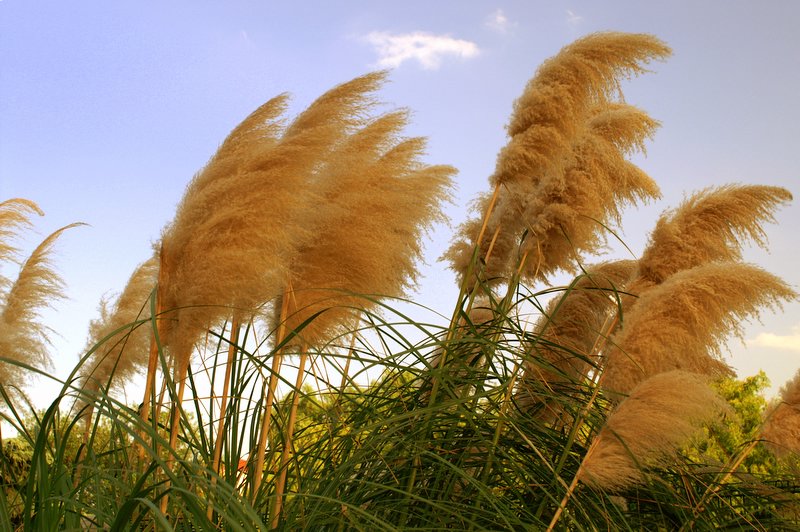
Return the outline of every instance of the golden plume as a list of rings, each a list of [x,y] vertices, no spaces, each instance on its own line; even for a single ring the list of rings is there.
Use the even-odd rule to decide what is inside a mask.
[[[520,248],[520,254],[526,258],[522,271],[523,276],[532,279],[545,279],[558,270],[573,271],[582,253],[595,253],[605,242],[604,227],[620,224],[622,206],[660,197],[659,187],[648,175],[625,158],[625,154],[631,152],[653,134],[658,123],[641,110],[624,104],[615,104],[593,110],[586,129],[577,140],[573,150],[574,162],[565,171],[561,179],[544,183],[529,194],[519,194],[524,200],[524,209],[517,215],[526,225],[527,234]]]
[[[635,268],[635,260],[619,260],[590,267],[570,285],[562,295],[553,299],[535,326],[529,351],[515,396],[515,400],[522,411],[550,420],[560,411],[553,401],[553,395],[562,395],[587,376],[588,372],[596,366],[595,347],[604,334],[603,326],[617,305],[620,295],[616,292],[624,290],[625,283]]]
[[[475,205],[480,218],[469,220],[459,228],[456,240],[443,257],[463,279],[470,266],[475,246],[479,246],[483,271],[478,277],[492,282],[508,278],[520,259],[514,255],[524,234],[527,238],[521,254],[525,259],[525,277],[544,278],[557,269],[570,268],[577,252],[597,247],[600,226],[609,215],[613,218],[618,205],[634,198],[648,198],[658,194],[656,185],[642,172],[623,159],[626,153],[642,146],[643,139],[651,135],[657,123],[640,111],[609,103],[609,97],[619,92],[619,77],[644,72],[643,63],[668,56],[670,49],[655,37],[640,34],[598,33],[580,39],[543,64],[515,104],[508,130],[511,139],[498,155],[497,167],[490,180],[496,186],[497,206],[491,211],[492,196],[481,197]],[[596,187],[596,179],[611,195],[588,198]],[[619,199],[616,195],[616,185],[635,177]],[[490,242],[494,242],[490,259],[485,259]],[[602,175],[592,174],[599,169]]]
[[[573,141],[580,133],[592,108],[620,91],[619,78],[633,76],[645,71],[643,65],[654,59],[664,59],[672,52],[661,40],[650,35],[603,32],[588,35],[563,48],[558,54],[543,63],[529,82],[520,98],[515,103],[507,130],[512,140],[499,154],[497,169],[491,178],[492,184],[519,181],[535,183],[551,175],[563,173],[557,169],[569,160]]]
[[[191,208],[179,208],[172,225],[179,227],[198,227],[208,214],[209,210],[218,209],[220,198],[226,198],[237,181],[243,179],[243,174],[255,164],[262,163],[265,159],[260,155],[269,150],[277,143],[284,125],[281,117],[286,110],[289,96],[282,94],[266,102],[247,117],[230,132],[217,151],[203,169],[197,173],[187,187],[182,204],[191,203]]]
[[[400,111],[381,116],[351,135],[332,154],[319,176],[320,203],[315,208],[319,216],[319,223],[311,240],[300,248],[291,266],[292,299],[285,327],[291,332],[312,316],[320,314],[304,328],[300,336],[309,345],[319,344],[331,330],[350,324],[360,309],[373,308],[377,303],[376,297],[398,297],[416,281],[416,262],[421,258],[423,233],[437,220],[442,220],[440,205],[448,196],[450,177],[456,171],[452,167],[423,165],[419,160],[426,140],[419,138],[398,140],[398,135],[407,122],[407,112]]]
[[[766,421],[761,432],[761,437],[778,456],[784,457],[790,455],[800,456],[800,371],[798,371],[793,378],[786,382],[781,389],[779,402],[768,411]]]
[[[82,388],[86,390],[94,390],[106,385],[113,378],[117,384],[123,384],[129,380],[138,372],[146,367],[150,343],[151,328],[148,324],[134,325],[136,321],[149,319],[151,306],[148,301],[157,281],[158,259],[154,256],[137,267],[129,279],[123,291],[111,305],[109,298],[104,298],[100,304],[100,318],[90,322],[86,352],[94,349],[90,358],[85,362],[87,370],[81,374]]]
[[[610,414],[604,426],[593,441],[577,474],[583,482],[607,490],[618,490],[642,481],[644,468],[658,466],[668,466],[679,449],[698,429],[700,425],[712,422],[728,409],[727,405],[708,385],[702,376],[682,371],[670,371],[653,376],[639,384]]]
[[[755,266],[737,262],[717,262],[703,265],[677,273],[643,293],[625,316],[624,325],[609,341],[602,384],[610,392],[628,393],[640,382],[659,373],[679,369],[713,376],[732,373],[730,369],[720,358],[727,339],[731,334],[741,337],[741,322],[751,317],[758,317],[760,308],[781,308],[781,302],[794,300],[798,295],[781,279]]]
[[[16,258],[19,251],[13,243],[19,230],[30,226],[29,214],[35,213],[41,216],[44,214],[34,202],[21,198],[14,198],[0,202],[0,264],[13,260]],[[0,294],[9,287],[11,281],[0,274]]]
[[[226,180],[224,193],[220,192],[211,204],[196,199],[210,197],[204,190],[218,182],[204,176],[209,172],[217,174],[216,161],[229,159],[214,157],[195,180],[207,185],[190,186],[178,210],[175,222],[164,231],[161,265],[164,288],[163,310],[179,309],[174,315],[180,327],[171,319],[165,332],[165,342],[172,345],[177,363],[185,365],[199,332],[235,311],[248,315],[266,301],[280,294],[289,276],[289,267],[299,248],[311,236],[309,219],[317,214],[307,206],[319,203],[311,184],[322,160],[362,121],[361,115],[373,102],[367,95],[377,89],[383,81],[384,73],[379,72],[360,77],[334,88],[318,99],[290,125],[279,139],[274,138],[275,124],[269,123],[257,130],[265,133],[264,146],[258,143],[259,135],[242,134],[239,127],[222,147],[228,153],[236,154],[235,179]],[[282,104],[280,98],[262,114],[271,119]],[[255,144],[236,148],[236,139]]]
[[[51,368],[52,362],[48,350],[50,329],[42,324],[39,319],[41,310],[51,306],[55,300],[63,297],[63,282],[53,268],[50,259],[56,241],[62,233],[69,229],[84,224],[74,223],[57,230],[44,239],[34,250],[21,267],[15,281],[4,295],[0,312],[0,356],[32,366],[44,369]],[[0,363],[0,383],[20,387],[25,383],[24,371],[21,367],[8,363]]]
[[[741,260],[741,245],[749,240],[765,248],[766,237],[762,227],[763,222],[774,222],[774,210],[792,199],[791,192],[780,187],[759,185],[726,185],[699,191],[683,202],[677,209],[667,212],[660,218],[640,259],[640,277],[651,283],[660,283],[674,273],[712,261],[723,260]]]

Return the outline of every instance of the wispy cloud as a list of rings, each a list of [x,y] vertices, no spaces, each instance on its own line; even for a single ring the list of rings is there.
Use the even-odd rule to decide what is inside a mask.
[[[374,47],[379,56],[377,66],[384,68],[394,68],[409,60],[416,60],[424,69],[433,70],[440,68],[444,56],[453,56],[463,59],[468,59],[479,55],[479,47],[473,42],[454,38],[444,35],[438,35],[422,32],[399,34],[375,31],[366,35],[363,39]]]
[[[583,17],[579,15],[574,11],[567,9],[566,12],[566,20],[568,25],[572,27],[576,27],[583,21]]]
[[[498,9],[487,17],[485,24],[489,29],[499,33],[507,33],[516,25],[509,20],[502,9]]]
[[[782,335],[770,333],[761,333],[757,335],[755,339],[750,340],[746,343],[750,345],[790,351],[800,352],[800,324],[793,327],[790,335]]]

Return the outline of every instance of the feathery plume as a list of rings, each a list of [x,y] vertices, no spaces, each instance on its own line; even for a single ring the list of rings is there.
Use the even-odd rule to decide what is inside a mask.
[[[767,414],[767,419],[761,431],[761,438],[766,441],[775,454],[782,457],[791,454],[800,455],[800,371],[798,371],[793,378],[786,382],[781,389],[780,400]]]
[[[522,95],[515,103],[508,129],[511,141],[500,153],[496,173],[491,177],[492,184],[521,180],[536,182],[552,174],[562,173],[555,170],[569,158],[574,138],[578,136],[593,106],[605,102],[616,93],[621,94],[619,78],[630,77],[645,72],[644,65],[655,59],[665,59],[672,52],[663,42],[651,35],[613,32],[602,32],[588,35],[563,48],[558,54],[543,63],[529,82]]]
[[[574,162],[565,171],[562,178],[542,185],[529,194],[520,194],[525,203],[519,219],[524,221],[527,233],[520,248],[520,254],[527,258],[521,275],[531,279],[545,279],[558,270],[572,271],[581,254],[595,252],[605,244],[604,226],[620,224],[622,207],[660,197],[658,185],[644,172],[625,158],[625,154],[634,150],[653,134],[658,123],[641,110],[624,104],[616,104],[593,110],[586,129],[573,147]]]
[[[579,471],[580,478],[585,483],[607,490],[618,490],[643,480],[642,469],[647,467],[668,466],[678,449],[704,424],[712,422],[729,409],[726,403],[712,390],[701,376],[683,371],[670,371],[653,376],[639,384],[631,393],[609,416],[604,426],[593,442]]]
[[[0,202],[0,264],[10,261],[15,259],[19,250],[13,244],[19,230],[30,226],[29,214],[35,213],[41,216],[44,214],[34,202],[21,198],[14,198]],[[0,274],[0,294],[10,286],[11,281]]]
[[[613,112],[623,107],[609,104],[609,96],[619,92],[619,78],[644,72],[643,65],[653,59],[665,58],[671,51],[665,44],[648,34],[598,33],[580,39],[543,64],[515,104],[508,131],[511,138],[498,157],[497,168],[489,181],[502,191],[495,210],[488,213],[488,198],[481,198],[476,205],[481,220],[470,220],[460,227],[457,239],[444,256],[462,278],[471,264],[474,247],[478,245],[485,270],[481,276],[484,280],[503,280],[514,270],[514,253],[523,234],[528,234],[522,256],[533,255],[526,263],[526,277],[545,277],[555,270],[569,266],[577,251],[594,248],[598,242],[598,226],[609,214],[613,217],[617,204],[629,201],[629,196],[618,200],[613,192],[620,178],[636,177],[635,197],[650,197],[658,194],[656,185],[648,178],[644,187],[643,173],[624,160],[624,154],[640,146],[658,124],[641,112]],[[579,199],[595,191],[595,179],[608,182],[601,185],[612,192],[611,197]],[[488,215],[487,227],[481,242],[477,242],[484,220]],[[493,238],[495,242],[490,260],[486,260],[486,253]],[[604,175],[596,176],[586,170],[596,170],[599,162]],[[581,183],[567,189],[581,175]]]
[[[604,333],[603,326],[609,316],[618,303],[616,292],[624,289],[625,283],[635,268],[635,260],[620,260],[589,267],[586,272],[575,280],[561,297],[554,298],[543,315],[535,325],[529,359],[525,361],[515,400],[522,411],[538,410],[539,404],[548,411],[557,407],[550,405],[553,394],[562,394],[564,389],[584,378],[595,364],[593,360],[595,346]],[[554,412],[543,412],[542,416],[549,419]]]
[[[774,211],[792,199],[791,193],[784,188],[760,185],[726,185],[715,188],[708,188],[694,194],[676,209],[666,213],[660,218],[640,259],[640,277],[652,283],[660,283],[676,272],[713,261],[741,260],[741,246],[747,241],[751,241],[762,247],[766,247],[766,236],[762,227],[764,222],[774,222]]]
[[[195,178],[200,184],[190,187],[179,208],[175,222],[164,231],[160,255],[159,290],[160,308],[172,313],[171,320],[160,322],[159,331],[173,358],[175,379],[178,383],[176,402],[181,402],[185,385],[185,377],[196,339],[202,331],[232,314],[235,321],[252,316],[265,302],[282,294],[290,282],[290,266],[299,249],[309,240],[319,223],[316,212],[308,205],[317,205],[319,197],[313,186],[325,159],[353,130],[364,122],[364,112],[375,104],[370,95],[384,82],[385,72],[377,72],[356,78],[325,93],[296,118],[275,142],[269,135],[264,149],[254,146],[239,155],[243,161],[238,166],[233,162],[235,177],[210,207],[200,199],[209,197],[205,190],[218,180],[202,177]],[[277,380],[273,373],[270,380],[259,444],[254,494],[259,486],[266,437]],[[175,448],[180,417],[176,408],[172,413],[170,447]],[[222,146],[233,153],[238,138],[248,142],[258,136],[240,135],[237,128],[232,138]],[[213,158],[201,173],[215,172],[216,162]],[[264,115],[273,118],[282,104],[278,103]],[[148,367],[148,384],[152,383],[152,355]],[[272,368],[279,368],[281,357],[275,354]],[[278,126],[268,125],[263,128],[269,132],[278,132]],[[166,510],[167,500],[165,496],[161,502],[162,511]]]
[[[197,173],[187,187],[182,204],[191,203],[192,208],[179,208],[172,225],[179,227],[197,227],[203,222],[209,211],[219,207],[220,198],[228,197],[235,181],[242,179],[242,174],[253,166],[264,161],[262,154],[273,148],[278,141],[284,126],[282,116],[286,110],[289,98],[288,94],[281,94],[260,106],[231,131],[217,151],[203,169]]]
[[[511,192],[497,196],[496,204],[487,221],[486,230],[482,239],[478,256],[479,262],[473,275],[491,285],[497,284],[506,279],[510,257],[514,256],[519,246],[520,223]],[[476,199],[471,202],[470,210],[483,215],[469,218],[458,227],[454,241],[440,259],[449,262],[451,268],[458,276],[457,282],[461,284],[471,267],[477,239],[484,225],[484,217],[489,211],[492,200],[492,194],[480,193]],[[491,247],[491,254],[486,253]]]
[[[171,319],[164,332],[166,343],[172,345],[177,363],[185,365],[193,343],[200,331],[232,313],[231,307],[246,315],[251,314],[265,301],[280,294],[289,276],[289,267],[299,248],[311,236],[308,219],[316,214],[307,207],[317,203],[311,184],[323,158],[362,121],[361,115],[373,102],[367,95],[380,86],[386,74],[379,72],[363,76],[333,89],[321,97],[296,119],[277,140],[268,135],[265,149],[238,150],[235,146],[237,138],[254,139],[258,136],[241,135],[235,129],[233,138],[223,144],[223,149],[242,158],[234,178],[210,207],[204,202],[195,202],[202,187],[190,187],[180,206],[175,222],[166,229],[163,239],[162,275],[165,285],[163,309],[179,309],[174,316],[180,324],[179,329]],[[213,159],[195,180],[217,182],[201,176],[208,172],[217,173]],[[271,133],[278,129],[269,123],[261,130]],[[274,117],[277,111],[270,109],[264,116]]]
[[[40,323],[39,319],[41,310],[52,305],[54,301],[63,297],[63,282],[54,270],[50,260],[55,242],[62,233],[69,229],[84,224],[74,223],[57,230],[42,241],[23,264],[15,281],[5,295],[0,313],[0,356],[44,369],[50,368],[52,364],[48,350],[50,329]],[[8,363],[0,363],[0,383],[20,386],[24,381],[24,374],[22,368]]]
[[[626,314],[624,325],[608,342],[611,346],[606,355],[603,385],[610,392],[627,393],[643,380],[658,373],[679,369],[712,376],[730,374],[731,370],[720,358],[727,339],[731,334],[741,337],[741,322],[751,317],[759,318],[760,308],[781,309],[781,302],[794,300],[798,295],[781,279],[755,266],[742,263],[724,262],[706,264],[674,274],[661,284],[653,287],[644,293]]]
[[[136,321],[150,319],[150,307],[148,300],[156,284],[158,272],[158,262],[155,256],[138,266],[128,281],[125,288],[112,305],[105,297],[100,304],[100,318],[90,322],[87,350],[96,349],[86,363],[87,371],[81,375],[82,388],[86,390],[95,390],[100,386],[105,385],[113,377],[118,384],[124,383],[147,365],[150,344],[151,330],[149,326],[133,326]]]
[[[318,314],[299,334],[307,344],[317,345],[333,330],[350,323],[360,310],[374,307],[377,301],[365,296],[398,297],[414,284],[417,275],[416,264],[422,253],[421,243],[423,234],[434,222],[442,220],[440,204],[449,197],[450,177],[456,172],[452,167],[423,165],[419,160],[425,145],[424,138],[397,139],[407,120],[407,112],[401,111],[383,115],[354,133],[335,150],[320,174],[317,185],[320,190],[319,225],[312,240],[300,248],[290,267],[292,274],[292,298],[286,326],[287,330],[294,330],[313,315]]]

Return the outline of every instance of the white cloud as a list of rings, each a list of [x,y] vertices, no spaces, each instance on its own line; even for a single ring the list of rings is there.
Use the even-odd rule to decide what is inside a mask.
[[[406,61],[415,59],[425,69],[434,70],[439,68],[444,56],[454,56],[464,59],[472,58],[478,55],[479,51],[478,47],[475,43],[442,35],[435,35],[423,32],[417,32],[402,34],[394,34],[376,31],[365,35],[364,40],[373,45],[379,56],[377,66],[384,68],[396,68]]]
[[[583,17],[582,17],[570,9],[566,10],[567,20],[568,25],[575,27],[583,21]]]
[[[509,20],[502,9],[498,9],[489,15],[485,24],[490,29],[499,33],[507,33],[515,24]]]
[[[770,333],[759,333],[756,338],[748,341],[749,345],[771,348],[776,349],[800,352],[800,325],[797,325],[792,328],[792,333],[788,335],[782,335]]]

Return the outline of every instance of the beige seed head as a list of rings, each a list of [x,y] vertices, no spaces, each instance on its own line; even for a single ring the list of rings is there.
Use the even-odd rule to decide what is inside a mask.
[[[54,246],[58,238],[69,229],[83,224],[76,223],[65,226],[52,233],[39,244],[23,264],[15,281],[4,295],[0,309],[0,351],[3,357],[42,369],[48,369],[53,366],[48,348],[50,344],[49,337],[51,330],[40,322],[40,313],[43,308],[50,307],[54,302],[63,297],[63,282],[52,266],[51,259]],[[26,382],[26,372],[18,366],[7,363],[0,363],[0,382],[8,386],[23,387]]]
[[[386,75],[379,72],[360,77],[334,88],[319,98],[276,138],[280,128],[275,119],[285,104],[280,97],[255,118],[245,120],[249,124],[236,129],[221,148],[226,153],[233,153],[235,157],[214,157],[195,179],[196,185],[190,185],[176,215],[176,220],[164,231],[160,277],[164,295],[161,307],[169,312],[163,340],[173,349],[178,365],[186,365],[194,343],[201,331],[234,313],[248,317],[267,301],[281,294],[290,277],[290,266],[299,249],[312,237],[317,213],[307,207],[318,203],[318,195],[311,185],[318,179],[317,172],[335,147],[363,121],[363,113],[374,103],[368,94],[380,86]],[[220,176],[221,180],[204,177],[209,173]],[[212,196],[207,190],[219,188],[225,186]],[[216,167],[225,160],[224,173]],[[261,118],[267,118],[267,124],[258,125]]]
[[[480,251],[477,279],[491,283],[501,283],[511,276],[520,260],[525,260],[524,277],[541,280],[558,269],[572,267],[579,253],[596,248],[603,240],[599,235],[603,223],[616,217],[618,206],[631,200],[657,196],[658,188],[643,172],[625,160],[624,155],[642,146],[657,124],[643,113],[609,101],[612,95],[619,92],[619,78],[641,73],[649,60],[665,58],[670,52],[667,46],[653,36],[608,32],[589,35],[564,48],[560,53],[543,64],[515,104],[508,130],[511,139],[498,155],[497,168],[490,181],[500,188],[496,208],[488,215],[489,199],[483,196],[476,205],[478,215],[461,226],[452,245],[443,257],[463,280],[471,263],[475,245]],[[591,195],[596,189],[610,191],[612,197]],[[488,216],[487,229],[478,243],[481,227]],[[486,253],[491,246],[492,252],[487,260]],[[523,234],[527,238],[520,249]],[[599,168],[604,174],[592,173]]]
[[[639,384],[617,407],[609,416],[604,426],[593,442],[580,469],[581,480],[593,486],[612,491],[621,489],[643,480],[643,468],[667,466],[671,463],[678,449],[704,424],[712,422],[729,409],[726,404],[710,387],[702,376],[682,371],[672,371],[653,376]]]
[[[766,421],[762,429],[761,436],[778,456],[784,457],[790,455],[800,456],[800,370],[781,388],[780,399],[768,412]]]
[[[132,378],[136,373],[147,366],[152,329],[149,324],[133,325],[137,321],[150,319],[150,306],[149,299],[157,281],[158,269],[158,260],[155,256],[138,266],[128,281],[123,291],[112,304],[109,300],[104,298],[100,304],[100,318],[90,322],[87,350],[95,349],[92,355],[86,362],[86,369],[81,376],[82,388],[90,390],[106,384],[113,376],[115,384],[122,385]]]
[[[725,260],[740,260],[742,244],[751,241],[762,247],[766,247],[766,236],[762,227],[765,222],[774,222],[774,212],[792,199],[791,192],[779,187],[759,185],[726,185],[715,188],[708,188],[692,195],[676,209],[666,213],[660,218],[640,259],[640,276],[653,283],[660,283],[676,272],[712,261]]]
[[[758,318],[762,308],[779,309],[784,301],[794,300],[798,295],[781,279],[755,266],[732,262],[706,264],[674,274],[661,284],[655,286],[644,292],[625,315],[622,328],[609,340],[602,383],[607,390],[620,393],[628,393],[640,382],[659,373],[677,369],[713,376],[730,374],[731,370],[720,358],[729,335],[741,335],[742,322],[749,318]]]
[[[587,267],[586,273],[579,277],[564,294],[553,299],[544,314],[536,324],[532,336],[535,340],[529,348],[530,360],[526,361],[515,398],[518,405],[525,411],[531,410],[542,404],[545,408],[542,417],[551,418],[546,412],[558,408],[549,400],[553,393],[561,394],[572,384],[584,379],[596,362],[594,348],[605,333],[603,327],[618,301],[618,291],[624,290],[625,284],[635,267],[635,261],[623,260]]]

